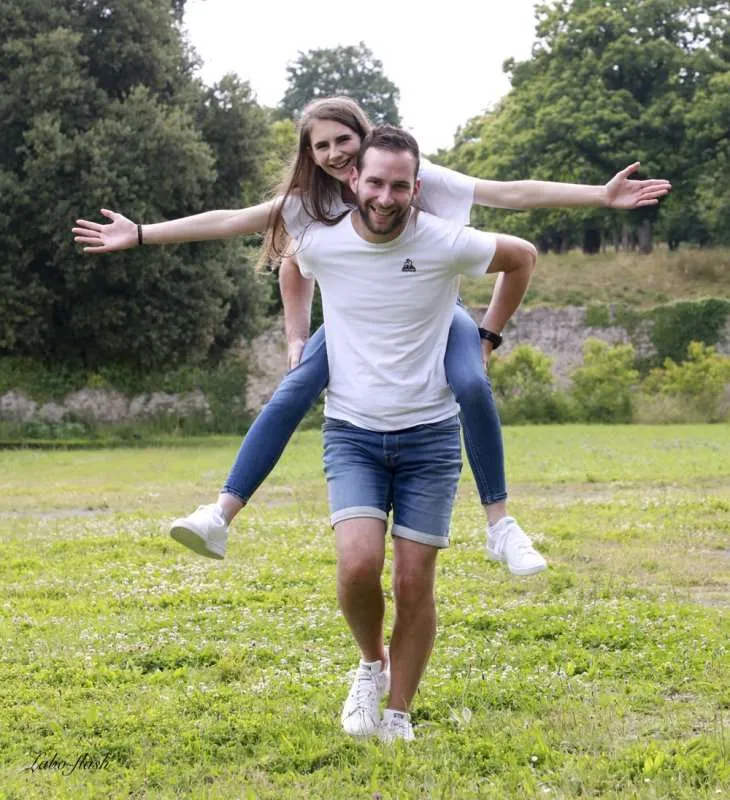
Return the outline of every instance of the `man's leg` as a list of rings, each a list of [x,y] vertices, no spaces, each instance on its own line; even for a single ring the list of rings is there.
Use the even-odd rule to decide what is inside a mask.
[[[435,563],[438,549],[448,547],[450,518],[461,469],[461,439],[458,418],[454,418],[396,433],[391,438],[389,454],[394,466],[393,509],[395,620],[390,649],[391,679],[391,692],[378,733],[384,741],[414,739],[408,711],[431,653],[436,627],[434,592]]]
[[[346,621],[360,649],[363,662],[387,661],[383,640],[383,622],[385,605],[381,581],[385,550],[385,521],[372,518],[356,518],[342,521],[335,525],[337,560],[337,595],[339,604]]]
[[[327,481],[332,524],[335,531],[337,558],[337,595],[343,614],[361,651],[361,659],[341,716],[343,728],[349,735],[366,736],[375,733],[381,717],[379,703],[388,690],[387,656],[383,643],[384,599],[381,582],[385,548],[385,529],[391,491],[390,473],[383,459],[383,435],[356,427],[342,421],[327,419],[324,425],[324,465]]]
[[[436,632],[436,611],[434,591],[435,569],[438,548],[396,536],[394,540],[394,560],[393,585],[395,604],[395,620],[390,645],[391,675],[391,687],[387,705],[389,709],[407,712],[414,697],[431,652]]]

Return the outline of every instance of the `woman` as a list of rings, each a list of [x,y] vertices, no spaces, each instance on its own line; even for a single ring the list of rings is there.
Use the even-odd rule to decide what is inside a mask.
[[[334,224],[347,213],[353,198],[347,182],[362,140],[371,127],[361,108],[349,98],[339,97],[315,101],[306,108],[299,123],[299,142],[296,157],[274,200],[244,210],[219,210],[152,225],[139,225],[117,213],[103,209],[108,225],[78,219],[74,234],[86,253],[104,253],[141,245],[210,240],[267,231],[262,261],[283,258],[281,280],[292,368],[247,433],[218,501],[172,523],[171,536],[200,554],[215,558],[224,557],[229,524],[274,466],[294,430],[329,381],[324,331],[321,327],[306,344],[299,362],[299,345],[307,339],[312,287],[298,272],[291,258],[285,258],[288,242],[301,236],[312,221]],[[494,346],[499,346],[501,325],[487,314],[479,330],[463,307],[456,306],[444,360],[447,379],[461,407],[467,453],[488,520],[487,554],[506,563],[512,574],[529,575],[545,570],[546,562],[513,518],[507,516],[503,450],[500,425],[490,385],[482,367]],[[426,211],[467,225],[472,203],[511,208],[606,205],[623,209],[653,204],[670,189],[667,181],[630,181],[628,176],[639,167],[635,163],[619,173],[605,186],[588,186],[536,181],[500,182],[474,179],[424,161],[420,174],[421,186],[417,204]]]

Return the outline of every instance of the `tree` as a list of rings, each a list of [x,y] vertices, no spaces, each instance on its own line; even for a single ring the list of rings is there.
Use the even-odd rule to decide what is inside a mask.
[[[191,74],[196,60],[186,49],[180,30],[183,0],[121,0],[108,7],[90,0],[43,3],[38,0],[5,0],[0,11],[6,41],[0,51],[0,74],[8,76],[0,96],[0,245],[4,254],[0,268],[0,354],[25,355],[46,361],[73,363],[93,369],[112,362],[143,371],[160,370],[182,362],[216,356],[238,336],[253,334],[267,290],[253,279],[251,261],[242,242],[144,249],[100,258],[85,255],[74,245],[69,230],[76,216],[97,214],[100,207],[118,208],[137,219],[156,220],[194,213],[209,205],[239,205],[245,196],[262,191],[262,156],[269,133],[268,113],[256,105],[246,84],[229,77],[208,91]]]
[[[212,87],[203,90],[196,114],[196,121],[206,142],[212,148],[216,164],[216,178],[205,201],[206,206],[215,203],[225,206],[236,206],[246,202],[258,202],[265,185],[265,165],[270,137],[270,125],[269,114],[255,102],[249,83],[241,81],[236,75],[228,74]]]
[[[395,125],[401,124],[398,110],[399,90],[384,74],[382,64],[363,41],[356,46],[341,46],[330,49],[314,49],[305,53],[300,52],[296,60],[287,66],[288,78],[288,87],[280,104],[280,111],[287,117],[296,119],[307,104],[314,99],[337,95],[346,95],[359,103],[375,124],[389,123]]]
[[[537,38],[530,61],[504,63],[513,88],[497,109],[467,126],[471,134],[469,142],[458,141],[454,153],[445,154],[446,164],[467,164],[473,174],[500,179],[533,178],[574,182],[601,183],[628,162],[639,159],[647,173],[670,177],[675,184],[673,220],[696,218],[694,191],[698,151],[686,128],[695,97],[707,89],[714,74],[725,68],[726,28],[727,3],[714,0],[610,0],[561,0],[537,7]],[[619,214],[591,209],[530,212],[517,221],[501,212],[483,212],[480,221],[491,226],[507,221],[508,229],[530,235],[545,247],[558,249],[568,243],[581,243],[586,251],[595,251],[606,236],[616,242],[638,240],[642,250],[651,249],[651,230],[665,212],[663,206]],[[686,224],[684,231],[663,229],[668,237],[680,238],[696,228]]]

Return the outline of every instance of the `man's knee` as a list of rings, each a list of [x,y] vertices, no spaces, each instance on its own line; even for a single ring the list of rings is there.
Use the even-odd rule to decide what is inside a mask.
[[[416,564],[398,564],[394,573],[393,582],[393,587],[396,610],[400,615],[417,616],[423,609],[433,607],[435,602],[434,591],[434,575],[430,565],[414,563]]]
[[[382,569],[382,565],[375,554],[359,551],[341,555],[338,560],[337,570],[340,583],[353,588],[370,585],[374,581],[379,581]]]
[[[337,569],[339,583],[354,587],[367,585],[375,580],[379,581],[383,568],[385,544],[385,522],[378,519],[359,518],[342,521],[336,524],[335,529],[337,553]]]

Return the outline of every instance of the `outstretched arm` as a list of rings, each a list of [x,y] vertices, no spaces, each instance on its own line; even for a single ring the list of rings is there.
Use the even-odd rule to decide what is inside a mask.
[[[259,205],[239,210],[216,210],[164,222],[141,225],[142,244],[165,244],[223,239],[265,231],[276,200],[272,200]],[[140,232],[137,224],[121,214],[102,208],[100,213],[112,221],[106,224],[80,219],[75,222],[77,226],[72,229],[76,242],[84,245],[84,253],[105,253],[128,249],[138,246]]]
[[[619,172],[607,183],[601,186],[530,180],[518,181],[496,181],[479,179],[476,183],[474,202],[479,205],[502,208],[517,209],[552,207],[606,207],[616,209],[632,209],[657,204],[671,189],[671,183],[665,179],[631,180],[630,176],[638,170],[640,163],[635,162]]]
[[[294,256],[287,256],[282,259],[279,271],[279,283],[285,318],[285,328],[288,346],[288,363],[290,369],[298,365],[305,344],[309,336],[311,317],[311,309],[314,292],[314,279],[303,277]]]

